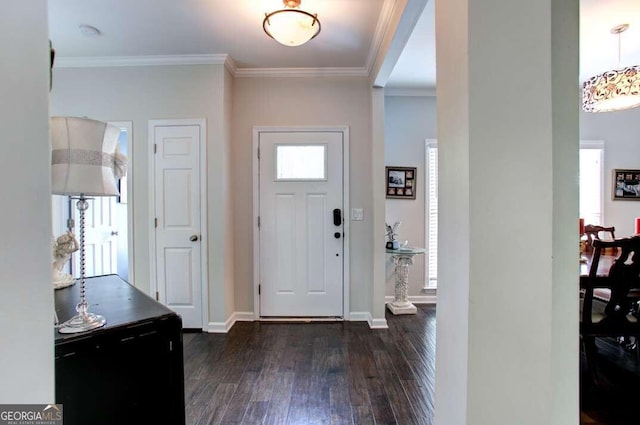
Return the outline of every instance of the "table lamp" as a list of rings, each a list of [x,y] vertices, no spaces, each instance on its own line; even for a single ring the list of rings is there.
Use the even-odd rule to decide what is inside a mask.
[[[80,276],[80,298],[76,308],[77,314],[59,326],[59,333],[75,333],[87,331],[104,326],[107,322],[104,317],[89,312],[86,296],[85,255],[85,212],[89,206],[88,197],[97,196],[118,196],[116,181],[118,174],[124,174],[126,158],[117,152],[118,139],[120,132],[119,128],[102,122],[84,118],[66,117],[52,117],[51,122],[52,166],[52,193],[69,196],[77,201],[76,206],[79,212]]]

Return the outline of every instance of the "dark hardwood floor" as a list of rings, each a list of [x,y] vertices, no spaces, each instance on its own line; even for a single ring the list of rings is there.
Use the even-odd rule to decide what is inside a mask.
[[[228,334],[184,334],[186,415],[188,425],[207,424],[364,424],[432,425],[435,370],[435,306],[419,306],[417,316],[387,316],[390,330],[371,330],[365,322],[348,322],[297,324],[246,322],[236,323]]]
[[[435,307],[422,305],[415,316],[395,316],[387,314],[389,330],[372,330],[363,322],[296,324],[248,322],[236,323],[228,334],[193,333],[184,335],[185,375],[185,390],[187,425],[224,424],[364,424],[432,425],[435,367]],[[581,397],[581,425],[640,425],[640,363],[635,352],[628,352],[611,340],[599,340],[598,372],[602,382],[597,386],[591,385],[583,366]]]
[[[640,410],[638,406],[640,402],[640,360],[637,351],[625,349],[612,338],[597,338],[596,343],[598,348],[597,367],[598,384],[594,383],[587,372],[583,356],[581,364],[581,424],[616,425],[640,425]]]

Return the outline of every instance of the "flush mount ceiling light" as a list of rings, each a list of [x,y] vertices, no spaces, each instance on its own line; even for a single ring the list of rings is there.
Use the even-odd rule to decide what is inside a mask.
[[[640,106],[640,66],[638,65],[620,68],[621,54],[621,33],[628,29],[629,24],[622,24],[611,29],[611,33],[618,35],[618,69],[610,70],[595,76],[584,82],[583,87],[583,109],[588,112],[602,112],[623,110]]]
[[[283,45],[293,47],[302,45],[317,36],[321,30],[321,26],[320,22],[317,18],[317,14],[312,14],[300,9],[301,0],[283,0],[284,5],[284,9],[277,10],[270,13],[266,14],[263,23],[263,28],[266,34]]]

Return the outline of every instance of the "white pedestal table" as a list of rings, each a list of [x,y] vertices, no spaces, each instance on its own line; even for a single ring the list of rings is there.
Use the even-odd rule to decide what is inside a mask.
[[[395,315],[408,314],[416,314],[417,310],[415,306],[408,299],[408,286],[409,268],[413,263],[413,256],[426,253],[426,249],[415,247],[406,247],[393,250],[386,249],[386,253],[392,256],[394,261],[395,267],[394,273],[395,277],[395,288],[394,301],[386,304],[387,308]]]

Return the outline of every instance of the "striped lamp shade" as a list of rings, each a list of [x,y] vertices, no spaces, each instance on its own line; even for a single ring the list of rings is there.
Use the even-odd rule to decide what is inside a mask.
[[[114,174],[115,158],[120,129],[112,125],[91,119],[71,117],[52,117],[51,122],[52,166],[52,193],[61,195],[76,196],[82,195],[89,196],[112,196],[119,195]]]

